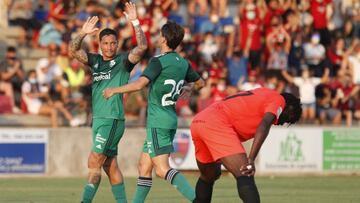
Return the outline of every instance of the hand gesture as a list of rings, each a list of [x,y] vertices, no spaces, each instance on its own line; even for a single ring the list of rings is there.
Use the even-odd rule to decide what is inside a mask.
[[[125,5],[125,10],[124,14],[130,22],[131,21],[136,20],[137,18],[137,12],[135,4],[131,2],[127,2]]]
[[[95,27],[97,22],[98,22],[99,18],[96,16],[92,16],[94,17],[88,17],[88,18],[84,24],[82,28],[82,32],[86,34],[90,34],[94,33],[94,32],[99,30],[99,28]]]
[[[255,174],[255,166],[253,161],[249,160],[249,163],[245,166],[241,166],[240,169],[241,173],[247,176],[254,176]]]
[[[109,99],[110,97],[114,95],[114,91],[113,93],[112,88],[108,88],[104,90],[103,91],[103,96],[105,99]]]
[[[192,88],[190,86],[186,86],[186,85],[181,88],[180,98],[183,99],[189,99],[190,97],[192,92]]]

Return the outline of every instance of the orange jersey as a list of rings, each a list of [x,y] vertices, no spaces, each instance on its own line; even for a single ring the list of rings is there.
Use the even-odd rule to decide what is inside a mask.
[[[195,117],[193,122],[201,122],[201,120],[218,125],[230,124],[238,135],[241,141],[245,141],[254,137],[256,131],[266,112],[273,113],[276,117],[274,124],[276,124],[281,113],[285,106],[285,100],[278,92],[265,88],[258,88],[250,91],[240,92],[212,105],[200,113]],[[215,126],[220,129],[225,126]]]

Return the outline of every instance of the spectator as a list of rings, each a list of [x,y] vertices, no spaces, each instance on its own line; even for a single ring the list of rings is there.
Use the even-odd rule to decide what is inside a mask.
[[[78,118],[74,118],[62,104],[61,102],[52,102],[49,96],[46,92],[41,92],[39,84],[36,79],[36,71],[32,70],[28,73],[27,80],[23,83],[22,88],[22,96],[27,107],[28,112],[32,114],[42,115],[46,115],[51,117],[51,124],[53,128],[58,128],[58,112],[61,112],[70,124],[72,126],[77,126],[81,124],[81,122]],[[45,99],[45,102],[41,101]]]
[[[335,40],[334,40],[333,44],[327,50],[327,58],[328,58],[331,65],[331,76],[335,76],[337,71],[340,69],[342,61],[343,61],[343,57],[345,54],[345,42],[343,38],[339,38]]]
[[[316,114],[316,106],[315,89],[318,84],[327,82],[329,78],[329,69],[326,69],[322,78],[311,77],[311,73],[310,72],[307,68],[303,68],[301,77],[293,77],[286,72],[288,71],[282,71],[283,76],[289,83],[293,83],[299,88],[300,98],[302,105],[303,109],[302,118],[303,122],[306,122],[310,123],[314,122]]]
[[[83,68],[81,63],[74,58],[74,59],[71,60],[70,67],[67,67],[65,70],[66,77],[68,82],[71,89],[71,90],[75,91],[79,90],[80,86],[84,84],[85,76],[85,72]]]
[[[15,111],[17,111],[17,107],[20,106],[21,94],[21,85],[24,80],[24,71],[22,65],[22,61],[18,58],[16,50],[16,48],[11,46],[9,48],[8,46],[5,56],[5,60],[1,61],[0,64],[0,74],[1,80],[5,83],[9,83],[11,86],[14,94],[12,99],[15,99],[15,103],[13,103],[13,107]]]
[[[254,89],[259,88],[261,87],[260,83],[257,82],[257,74],[255,70],[251,70],[249,73],[248,79],[245,83],[241,84],[238,85],[240,90],[242,91],[246,91]]]
[[[5,106],[7,106],[9,109],[5,111],[6,112],[10,112],[10,111],[14,113],[18,113],[19,111],[15,106],[14,96],[13,89],[11,85],[11,83],[6,82],[2,81],[1,76],[0,74],[0,97],[3,93],[6,97]],[[4,113],[4,110],[2,109],[0,112]],[[3,103],[2,105],[4,105]]]
[[[316,91],[315,91],[317,102],[317,116],[318,114],[320,124],[324,124],[328,121],[330,121],[332,125],[340,125],[341,123],[341,114],[340,110],[336,107],[338,107],[339,99],[339,94],[336,94],[336,91],[331,90],[327,85],[320,85],[316,87]]]
[[[293,40],[289,55],[288,62],[289,70],[292,74],[297,76],[301,74],[301,64],[303,64],[305,63],[304,58],[304,50],[302,45],[303,43],[302,39],[302,35],[301,33],[297,33],[295,36],[294,40]]]
[[[196,14],[200,16],[205,16],[208,9],[208,5],[207,0],[190,0],[188,4],[188,11],[191,16],[196,16]]]
[[[200,44],[198,49],[202,56],[205,63],[210,64],[213,62],[213,55],[214,55],[219,51],[219,47],[218,44],[216,44],[214,36],[211,32],[207,32],[204,37],[204,41]]]
[[[315,77],[320,77],[323,75],[323,71],[326,67],[325,63],[325,59],[326,55],[325,54],[325,50],[324,46],[320,43],[320,36],[318,33],[314,33],[311,38],[311,42],[305,43],[304,46],[305,56],[305,60],[310,69],[311,73],[312,71]]]
[[[360,38],[360,2],[357,0],[352,0],[352,4],[348,7],[347,7],[345,12],[346,18],[347,20],[348,18],[348,22],[351,22],[353,27],[353,36],[357,38]]]
[[[320,33],[320,37],[321,43],[325,46],[329,45],[330,43],[330,34],[327,28],[331,15],[329,14],[329,10],[326,8],[331,5],[332,0],[310,0],[310,8],[311,16],[312,14],[314,20],[313,24],[313,28],[318,32]]]
[[[352,52],[351,55],[347,56],[345,56],[341,66],[341,68],[347,72],[351,75],[353,79],[353,83],[357,85],[360,85],[360,41],[354,48],[353,54]]]
[[[39,45],[42,47],[46,47],[51,44],[53,43],[59,46],[61,45],[62,41],[62,33],[66,32],[65,31],[65,27],[64,26],[59,20],[55,19],[50,19],[48,23],[47,23],[41,28],[39,36]]]

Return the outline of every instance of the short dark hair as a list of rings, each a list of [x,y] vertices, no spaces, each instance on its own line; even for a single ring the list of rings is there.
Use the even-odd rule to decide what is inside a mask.
[[[177,47],[182,41],[184,37],[184,31],[183,27],[172,21],[167,21],[167,23],[162,26],[161,31],[162,36],[166,39],[167,46],[172,49],[176,49]]]
[[[116,31],[112,29],[108,28],[106,28],[102,30],[99,35],[99,40],[101,41],[102,38],[107,35],[114,35],[117,40],[118,35]]]
[[[14,46],[10,46],[7,48],[7,52],[16,52],[16,48]]]
[[[293,124],[299,121],[301,117],[302,113],[302,108],[300,99],[293,95],[294,94],[287,93],[283,93],[281,94],[285,100],[285,108],[281,114],[279,118],[279,124],[280,122],[284,123],[284,122],[288,123]]]

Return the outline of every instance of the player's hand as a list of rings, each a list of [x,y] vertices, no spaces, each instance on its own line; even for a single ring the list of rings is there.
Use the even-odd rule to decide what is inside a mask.
[[[246,165],[240,167],[240,170],[243,175],[249,176],[253,176],[255,175],[255,171],[256,171],[254,162],[249,160],[249,163]]]
[[[136,20],[137,18],[137,12],[135,4],[131,2],[127,2],[125,5],[125,10],[124,14],[130,22],[131,21]]]
[[[114,95],[114,93],[112,89],[113,88],[108,88],[104,90],[103,91],[103,96],[105,99],[109,99],[110,97]]]
[[[179,98],[184,99],[189,99],[192,93],[192,88],[189,86],[184,85],[181,89],[181,93]]]
[[[91,16],[93,17],[88,17],[88,18],[84,24],[81,31],[86,34],[91,34],[99,30],[100,29],[96,27],[96,23],[98,22],[99,18],[96,16]]]

